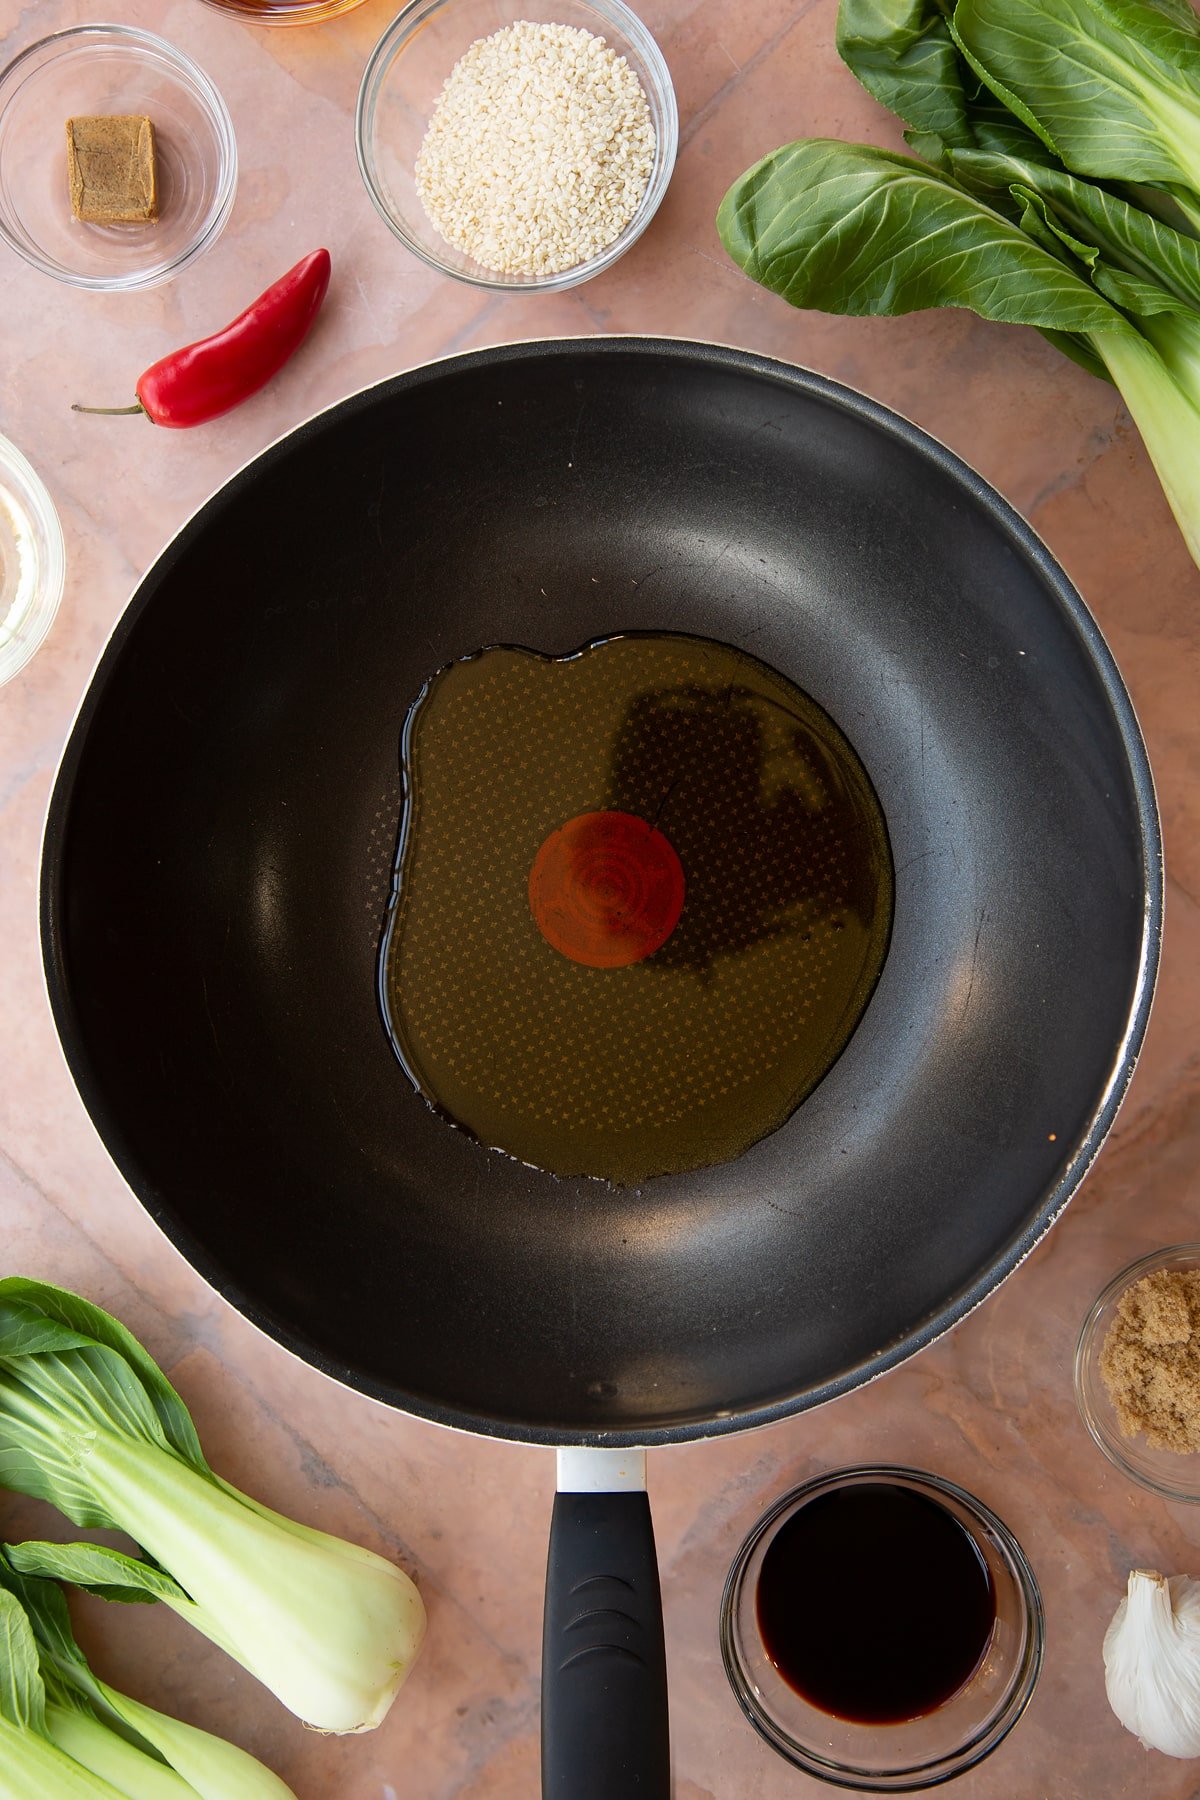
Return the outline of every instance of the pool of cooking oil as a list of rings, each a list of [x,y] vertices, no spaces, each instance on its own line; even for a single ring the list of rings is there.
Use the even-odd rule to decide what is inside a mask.
[[[601,639],[564,658],[520,648],[490,647],[441,669],[412,704],[400,740],[403,796],[395,871],[380,955],[379,997],[392,1044],[414,1087],[451,1124],[513,1158],[560,1175],[589,1176],[623,1185],[732,1160],[783,1123],[829,1070],[857,1026],[884,965],[892,920],[893,870],[884,815],[862,763],[834,721],[795,684],[748,654],[721,643],[680,634],[633,633]],[[637,941],[617,967],[576,960],[531,901],[531,871],[553,834],[591,814],[624,816],[623,837],[665,838],[683,871],[683,903],[665,941],[643,956]],[[589,940],[620,899],[621,871],[600,870],[601,889],[582,894]]]

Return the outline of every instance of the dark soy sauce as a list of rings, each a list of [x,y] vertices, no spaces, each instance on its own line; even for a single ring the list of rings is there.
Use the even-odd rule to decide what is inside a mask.
[[[789,1686],[813,1706],[836,1717],[863,1724],[895,1724],[927,1715],[951,1699],[976,1672],[992,1635],[996,1610],[991,1576],[971,1536],[943,1505],[897,1484],[864,1483],[823,1493],[799,1509],[780,1529],[765,1555],[756,1591],[758,1629],[767,1655]]]

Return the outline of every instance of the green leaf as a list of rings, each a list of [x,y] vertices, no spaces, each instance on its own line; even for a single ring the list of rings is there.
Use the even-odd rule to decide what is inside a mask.
[[[88,1465],[99,1443],[114,1437],[147,1445],[169,1455],[160,1421],[142,1385],[121,1358],[98,1346],[0,1359],[0,1484],[54,1503],[80,1526],[120,1526],[95,1491]]]
[[[1084,265],[1079,272],[1090,278],[1098,259],[1098,252],[1094,247],[1076,238],[1059,223],[1036,191],[1015,184],[1010,195],[1019,212],[1016,221],[1027,236],[1072,266],[1078,263]]]
[[[1150,321],[1164,314],[1174,314],[1186,320],[1197,322],[1196,310],[1157,282],[1109,265],[1103,260],[1096,248],[1077,239],[1060,224],[1041,196],[1032,190],[1014,187],[1013,196],[1024,205],[1020,222],[1026,233],[1051,249],[1063,251],[1082,266],[1094,288],[1115,306],[1136,317],[1139,328],[1145,330]]]
[[[1031,137],[981,79],[956,44],[950,22],[954,0],[841,0],[837,26],[838,52],[867,91],[897,114],[916,136],[925,136],[956,147],[997,144],[1015,149],[1028,148]]]
[[[950,159],[953,153],[952,147],[936,132],[918,129],[904,131],[905,142],[918,159],[944,172],[949,172]]]
[[[1121,315],[1051,251],[1031,241],[1018,227],[935,171],[895,153],[827,140],[806,140],[784,148],[749,170],[728,192],[718,213],[718,229],[728,253],[751,277],[796,305],[852,315],[897,314],[940,306],[966,307],[989,319],[1075,333],[1131,330]]]
[[[74,1638],[65,1597],[56,1583],[23,1574],[9,1561],[7,1550],[0,1547],[0,1588],[14,1597],[22,1606],[33,1632],[48,1700],[55,1699],[64,1704],[87,1704],[82,1695],[91,1695],[95,1689],[94,1678]]]
[[[1171,21],[1194,35],[1200,35],[1200,23],[1191,0],[1148,0],[1149,4]]]
[[[92,1341],[88,1336],[70,1330],[21,1301],[0,1299],[0,1357],[16,1358],[89,1346]],[[0,1296],[9,1283],[0,1281]]]
[[[5,1348],[4,1319],[6,1299],[24,1303],[25,1308],[40,1316],[46,1329],[55,1324],[84,1343],[90,1340],[118,1354],[139,1379],[159,1419],[166,1441],[186,1460],[205,1472],[209,1472],[189,1411],[160,1368],[132,1333],[111,1315],[69,1291],[19,1276],[0,1280],[0,1359],[14,1353]]]
[[[724,196],[716,223],[726,250],[748,275],[795,305],[850,315],[891,315],[932,307],[965,307],[995,321],[1033,325],[1075,361],[1117,383],[1142,436],[1195,561],[1200,562],[1200,319],[1193,234],[1200,225],[1200,26],[1172,0],[959,0],[951,24],[955,42],[996,97],[1017,115],[1015,127],[981,106],[960,74],[961,109],[951,92],[946,62],[929,51],[938,26],[929,7],[885,12],[862,1],[851,57],[868,57],[868,75],[911,119],[910,141],[933,166],[864,146],[814,140],[789,145],[749,169]],[[1121,181],[1123,192],[1075,178],[1092,174]],[[901,26],[926,32],[902,43]]]
[[[10,1565],[23,1574],[70,1583],[100,1597],[124,1603],[152,1603],[158,1600],[187,1601],[188,1596],[177,1581],[151,1561],[135,1558],[106,1546],[83,1542],[68,1545],[38,1540],[8,1546],[7,1554]]]
[[[1200,308],[1200,243],[1112,190],[1055,167],[1016,154],[977,149],[949,150],[945,153],[944,166],[960,184],[996,210],[1017,218],[1024,208],[1029,190],[1034,191],[1058,230],[1099,253],[1106,264],[1166,289],[1179,300]]]
[[[955,42],[990,89],[1076,173],[1134,181],[1177,183],[1194,190],[1200,187],[1200,33],[1176,5],[1153,4],[1153,0],[957,0],[952,22]]]
[[[185,1406],[153,1361],[126,1329],[99,1308],[50,1285],[13,1277],[0,1282],[0,1484],[54,1503],[79,1526],[121,1526],[97,1491],[92,1469],[99,1447],[114,1440],[142,1444],[180,1458],[208,1479],[212,1479]]]
[[[1099,259],[1092,270],[1092,281],[1097,290],[1126,313],[1134,316],[1139,327],[1144,329],[1152,319],[1165,314],[1173,314],[1185,320],[1196,321],[1196,314],[1193,308],[1156,282],[1108,265]]]
[[[979,87],[955,45],[947,19],[953,0],[841,0],[837,23],[837,51],[866,90],[912,127],[937,134],[949,144],[968,145],[974,141],[968,118],[968,100],[962,83],[965,69],[974,87]]]
[[[40,1672],[38,1652],[32,1628],[23,1608],[14,1594],[0,1588],[0,1718],[13,1725],[45,1735],[45,1689]]]
[[[106,1732],[126,1739],[143,1756],[157,1757],[157,1752],[111,1706],[74,1637],[65,1596],[56,1581],[22,1573],[12,1564],[8,1547],[0,1548],[0,1587],[18,1598],[32,1627],[46,1693],[48,1733],[55,1742],[72,1754],[60,1731],[53,1730],[51,1713],[75,1712],[90,1721],[98,1719]],[[90,1760],[86,1766],[111,1779],[107,1769]]]

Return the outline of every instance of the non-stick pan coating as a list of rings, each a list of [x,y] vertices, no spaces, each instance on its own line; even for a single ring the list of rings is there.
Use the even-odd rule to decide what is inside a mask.
[[[44,862],[43,933],[52,1002],[73,1073],[100,1132],[139,1197],[200,1271],[267,1330],[334,1375],[407,1410],[493,1433],[540,1440],[664,1441],[767,1419],[843,1392],[928,1342],[978,1302],[1028,1250],[1065,1202],[1107,1129],[1141,1041],[1157,955],[1162,877],[1151,781],[1130,705],[1091,618],[1045,549],[988,486],[914,428],[834,383],[744,354],[656,340],[591,340],[487,350],[396,378],[323,414],[250,465],[204,507],[143,581],[101,663],[70,740],[51,805]],[[881,982],[847,1051],[788,1124],[735,1163],[621,1192],[520,1167],[448,1128],[407,1087],[376,1012],[375,961],[398,815],[398,743],[407,706],[434,669],[494,641],[562,653],[610,630],[692,631],[750,649],[810,692],[855,743],[885,808],[897,870],[894,936]]]

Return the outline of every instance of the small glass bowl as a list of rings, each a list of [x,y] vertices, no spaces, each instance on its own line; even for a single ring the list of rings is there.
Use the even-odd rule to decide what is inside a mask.
[[[357,102],[356,137],[360,171],[372,202],[395,236],[412,252],[439,271],[486,289],[559,292],[592,278],[612,266],[644,232],[666,193],[678,147],[678,109],[669,70],[653,35],[621,0],[556,0],[531,7],[507,0],[412,0],[384,34],[366,66]],[[430,118],[448,75],[472,43],[520,20],[563,24],[592,32],[628,61],[645,91],[656,138],[654,164],[637,212],[617,238],[598,254],[567,270],[552,275],[524,276],[492,272],[442,238],[426,215],[416,190],[415,165]]]
[[[73,286],[100,291],[148,288],[170,279],[209,248],[219,235],[232,209],[237,175],[236,141],[229,113],[215,86],[192,60],[155,35],[123,25],[97,24],[67,28],[29,46],[0,75],[0,235],[33,267]],[[70,116],[124,114],[149,116],[155,126],[161,215],[153,221],[107,225],[80,222],[73,217],[68,184],[65,126]]]
[[[1100,1371],[1100,1361],[1107,1334],[1115,1318],[1120,1297],[1135,1281],[1160,1270],[1200,1270],[1200,1243],[1182,1243],[1148,1254],[1122,1270],[1103,1290],[1088,1313],[1078,1340],[1074,1371],[1075,1394],[1081,1417],[1095,1443],[1123,1474],[1163,1498],[1200,1504],[1200,1455],[1151,1448],[1142,1436],[1124,1437]]]
[[[754,1526],[732,1565],[721,1604],[720,1637],[726,1672],[739,1704],[761,1736],[788,1762],[830,1785],[870,1792],[912,1792],[938,1785],[977,1765],[997,1747],[1019,1719],[1034,1691],[1043,1657],[1044,1623],[1039,1587],[1018,1543],[1003,1523],[977,1499],[943,1478],[904,1467],[872,1465],[844,1469],[816,1478],[780,1498]],[[834,1490],[866,1483],[902,1486],[942,1505],[970,1535],[991,1575],[997,1605],[993,1635],[977,1671],[959,1692],[929,1715],[897,1724],[863,1724],[831,1715],[810,1704],[786,1682],[767,1656],[756,1625],[756,1585],[768,1549],[781,1527],[809,1502]]]
[[[206,0],[207,4],[224,13],[236,17],[249,24],[288,26],[312,24],[333,18],[352,10],[362,4],[364,0]]]
[[[65,561],[63,536],[58,516],[46,488],[27,460],[8,440],[0,436],[0,685],[10,679],[27,663],[46,636],[60,604],[64,583]]]

